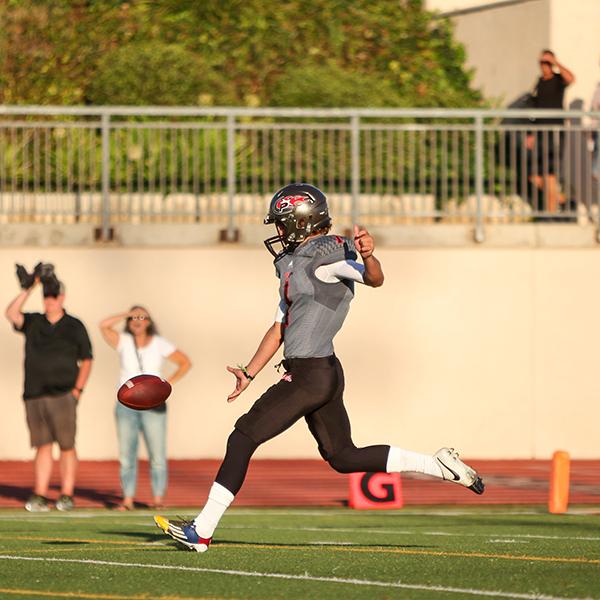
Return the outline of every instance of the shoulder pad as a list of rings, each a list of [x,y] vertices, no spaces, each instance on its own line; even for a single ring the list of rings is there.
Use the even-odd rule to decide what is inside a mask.
[[[336,235],[318,236],[317,237],[300,247],[297,255],[318,258],[331,256],[335,255],[335,260],[356,259],[356,254],[353,241],[348,238]]]

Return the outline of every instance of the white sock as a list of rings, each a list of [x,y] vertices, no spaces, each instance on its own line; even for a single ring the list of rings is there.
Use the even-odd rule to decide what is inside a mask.
[[[433,456],[422,454],[392,446],[391,445],[387,460],[386,472],[390,473],[395,472],[415,472],[430,475],[438,478],[443,479],[442,469],[437,463]]]
[[[201,538],[211,538],[221,518],[235,497],[228,489],[216,482],[214,482],[209,493],[208,499],[204,507],[194,521],[196,531]]]

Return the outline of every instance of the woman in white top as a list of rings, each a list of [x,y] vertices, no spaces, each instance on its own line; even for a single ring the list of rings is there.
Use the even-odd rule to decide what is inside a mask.
[[[106,318],[99,324],[102,334],[107,343],[119,352],[120,366],[119,386],[132,377],[141,374],[150,374],[160,376],[165,359],[177,365],[177,369],[168,379],[169,383],[173,384],[184,376],[191,366],[189,358],[169,341],[159,335],[155,324],[145,307],[135,305],[127,312]],[[133,509],[137,480],[137,460],[139,433],[144,436],[150,463],[151,479],[154,507],[162,506],[167,484],[166,432],[166,404],[154,409],[139,411],[131,409],[117,402],[115,411],[119,444],[120,474],[123,496],[123,500],[119,507],[122,511]],[[124,331],[120,333],[114,328],[122,319],[126,319]]]

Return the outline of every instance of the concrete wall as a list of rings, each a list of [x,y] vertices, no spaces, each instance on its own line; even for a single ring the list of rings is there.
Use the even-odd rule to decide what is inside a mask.
[[[356,443],[389,442],[422,451],[433,451],[443,444],[455,445],[467,456],[511,458],[548,457],[555,448],[565,448],[578,458],[600,457],[597,430],[600,414],[597,340],[600,336],[600,265],[598,249],[508,249],[472,247],[460,249],[380,249],[388,281],[380,290],[360,288],[347,322],[335,343],[347,375],[347,402]],[[229,406],[224,399],[234,385],[224,366],[248,360],[273,317],[278,290],[267,252],[233,246],[189,249],[47,248],[0,249],[0,288],[4,305],[18,292],[13,273],[15,260],[32,266],[39,259],[54,262],[68,287],[67,309],[88,323],[96,358],[91,379],[80,404],[78,446],[82,458],[115,458],[117,449],[112,415],[117,377],[117,356],[101,339],[97,326],[100,319],[138,302],[148,305],[164,334],[190,355],[195,365],[187,378],[177,385],[170,403],[170,457],[220,457],[231,426],[264,388],[278,378],[269,365],[241,398]],[[30,458],[21,394],[23,340],[6,324],[0,328],[0,373],[3,383],[3,416],[0,426],[0,459]],[[303,423],[259,450],[261,457],[317,457],[316,447]],[[28,310],[39,310],[41,303],[38,297],[30,299]]]

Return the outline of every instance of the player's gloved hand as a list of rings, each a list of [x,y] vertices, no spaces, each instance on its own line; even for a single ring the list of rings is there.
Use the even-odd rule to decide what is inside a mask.
[[[356,249],[364,260],[369,257],[374,253],[374,242],[373,238],[366,229],[359,228],[359,225],[354,225],[354,242]]]
[[[231,373],[236,377],[236,385],[234,390],[227,398],[227,402],[231,402],[235,400],[250,384],[251,380],[247,378],[242,369],[234,367],[227,366],[227,370]]]
[[[20,285],[23,290],[28,290],[33,286],[35,282],[35,278],[33,274],[29,274],[22,264],[16,264],[16,274]]]

